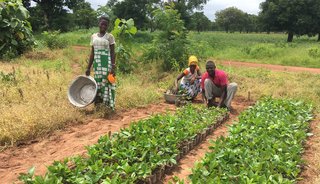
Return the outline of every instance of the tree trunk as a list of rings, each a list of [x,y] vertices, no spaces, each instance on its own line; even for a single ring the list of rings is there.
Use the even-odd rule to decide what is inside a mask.
[[[49,30],[48,16],[46,12],[45,11],[44,16],[45,30]]]
[[[320,42],[320,31],[318,34],[318,40],[316,41]]]
[[[288,35],[287,42],[292,42],[293,40],[293,32],[288,32]]]

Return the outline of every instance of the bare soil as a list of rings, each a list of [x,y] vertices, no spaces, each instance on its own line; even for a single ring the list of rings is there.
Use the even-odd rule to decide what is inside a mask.
[[[308,184],[313,183],[315,184],[320,182],[320,130],[320,125],[319,127],[320,117],[318,116],[311,122],[310,127],[310,131],[313,135],[309,137],[307,141],[304,146],[305,146],[305,150],[303,155],[303,159],[307,162],[303,165],[302,171],[300,175],[301,180],[297,183],[300,184]]]
[[[19,175],[19,173],[26,173],[32,166],[36,167],[35,175],[43,175],[46,171],[46,167],[52,164],[54,160],[62,160],[67,157],[78,155],[85,155],[86,151],[85,146],[91,145],[96,143],[101,135],[109,134],[109,131],[114,132],[119,131],[121,128],[128,127],[131,122],[146,118],[153,114],[160,113],[164,113],[168,111],[174,111],[176,106],[164,103],[154,105],[150,105],[144,108],[139,108],[117,113],[109,119],[98,119],[90,120],[84,124],[68,127],[64,130],[55,132],[53,135],[43,140],[33,140],[30,144],[9,148],[2,152],[0,152],[0,183],[3,184],[16,182]]]

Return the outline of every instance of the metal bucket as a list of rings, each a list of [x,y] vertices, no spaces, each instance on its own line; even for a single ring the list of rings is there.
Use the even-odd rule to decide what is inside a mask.
[[[97,92],[98,87],[96,82],[93,77],[81,75],[82,76],[79,76],[70,84],[68,92],[68,98],[71,104],[72,104],[77,107],[84,107],[94,102]]]
[[[177,100],[181,100],[185,99],[187,95],[179,95],[164,93],[164,97],[166,102],[168,103],[175,104]]]

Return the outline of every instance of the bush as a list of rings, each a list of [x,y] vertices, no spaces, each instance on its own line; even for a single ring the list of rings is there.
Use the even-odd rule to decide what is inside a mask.
[[[312,48],[308,49],[308,55],[313,58],[319,58],[320,56],[320,49],[313,47],[315,48]]]
[[[29,18],[29,12],[22,5],[21,1],[15,0],[5,0],[0,2],[0,33],[1,31],[0,38],[1,41],[0,46],[0,58],[5,59],[10,59],[15,57],[21,54],[32,47],[35,43],[33,37],[30,23],[26,20]]]
[[[114,29],[112,30],[112,34],[114,35],[117,42],[117,44],[115,50],[117,61],[117,67],[121,73],[131,73],[134,69],[136,67],[136,63],[135,63],[131,60],[132,52],[132,44],[133,36],[137,33],[137,29],[134,25],[134,20],[131,18],[127,20],[117,18],[114,25]]]
[[[57,31],[49,32],[46,31],[41,34],[45,37],[43,38],[46,46],[51,49],[60,49],[64,48],[68,45],[68,41],[66,40],[65,40],[59,36],[60,32],[61,31]]]
[[[244,47],[241,51],[246,54],[252,56],[252,57],[257,59],[264,58],[269,58],[273,57],[276,53],[276,50],[266,45],[262,45],[261,44],[251,47]]]
[[[155,20],[163,32],[159,33],[153,43],[153,45],[144,55],[145,60],[151,60],[160,59],[164,61],[162,66],[165,71],[174,70],[179,70],[185,66],[185,62],[187,59],[187,43],[188,45],[187,36],[187,32],[184,26],[184,22],[180,19],[180,15],[177,10],[170,6],[166,6],[164,10],[160,9],[155,10],[154,15],[155,13]]]

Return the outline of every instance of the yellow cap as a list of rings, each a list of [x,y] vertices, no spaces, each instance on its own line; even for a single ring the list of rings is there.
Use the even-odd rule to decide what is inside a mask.
[[[192,55],[189,57],[188,64],[188,66],[193,65],[198,65],[198,60],[196,56]]]
[[[116,79],[114,75],[113,74],[109,74],[107,77],[108,81],[112,84],[116,82]]]

